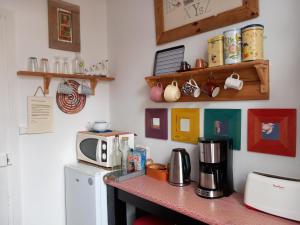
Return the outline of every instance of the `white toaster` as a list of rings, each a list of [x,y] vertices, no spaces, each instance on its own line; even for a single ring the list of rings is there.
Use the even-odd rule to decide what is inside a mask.
[[[249,207],[275,215],[293,220],[300,221],[300,180],[282,177],[267,174],[256,172],[252,172],[248,174],[246,183],[244,199],[244,203]]]

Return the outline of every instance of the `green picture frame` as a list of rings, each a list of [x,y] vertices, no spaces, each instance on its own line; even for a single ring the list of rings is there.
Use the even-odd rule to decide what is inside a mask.
[[[233,149],[236,150],[240,150],[241,148],[241,109],[205,109],[204,112],[204,137],[208,138],[215,137],[222,137],[231,138],[233,142]]]

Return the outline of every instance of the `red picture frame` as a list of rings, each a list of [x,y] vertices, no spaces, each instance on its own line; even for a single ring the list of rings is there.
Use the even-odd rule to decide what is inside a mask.
[[[292,157],[296,157],[296,109],[248,109],[248,151],[269,154],[279,155]]]

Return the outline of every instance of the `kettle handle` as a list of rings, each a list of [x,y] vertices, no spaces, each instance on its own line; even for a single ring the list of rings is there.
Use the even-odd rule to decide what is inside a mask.
[[[182,152],[183,154],[183,168],[184,176],[185,178],[189,178],[191,172],[191,168],[190,157],[188,153],[186,152],[188,151],[184,151]]]

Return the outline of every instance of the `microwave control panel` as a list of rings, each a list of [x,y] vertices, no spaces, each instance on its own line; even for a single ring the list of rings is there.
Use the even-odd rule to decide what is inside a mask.
[[[107,162],[107,142],[102,140],[101,143],[101,162]]]

